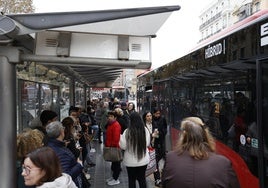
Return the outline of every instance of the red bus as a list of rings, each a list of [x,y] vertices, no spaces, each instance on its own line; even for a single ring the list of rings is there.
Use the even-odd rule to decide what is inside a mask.
[[[227,157],[232,161],[233,167],[237,174],[241,188],[247,188],[268,187],[268,71],[268,10],[260,11],[240,22],[228,29],[224,30],[211,38],[201,43],[192,51],[188,54],[147,73],[137,77],[137,110],[142,113],[155,107],[161,108],[163,114],[167,119],[170,130],[172,146],[175,145],[178,135],[181,120],[188,116],[197,116],[203,119],[217,141],[217,152]],[[233,138],[228,131],[233,124],[242,122],[245,128],[238,133]]]

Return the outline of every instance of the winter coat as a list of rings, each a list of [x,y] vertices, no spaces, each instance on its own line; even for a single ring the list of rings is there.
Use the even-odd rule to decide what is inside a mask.
[[[136,167],[143,166],[148,164],[150,159],[149,154],[148,148],[145,155],[142,159],[138,160],[137,156],[131,151],[127,148],[127,141],[129,140],[126,140],[126,133],[128,129],[127,128],[121,136],[119,144],[120,144],[120,148],[124,150],[124,154],[123,163],[128,167]],[[149,146],[150,144],[150,134],[147,128],[145,128],[146,140],[146,146]]]
[[[65,140],[70,142],[68,143],[67,147],[73,154],[75,158],[78,158],[80,154],[80,150],[78,148],[77,150],[76,144],[76,140],[72,137],[68,137],[70,138]]]
[[[73,181],[72,180],[71,176],[70,176],[67,174],[63,173],[62,176],[59,177],[52,182],[47,182],[41,185],[42,186],[37,186],[37,188],[77,188],[77,187]]]
[[[121,133],[122,135],[124,131],[128,128],[127,119],[126,120],[125,115],[123,115],[118,117],[117,116],[117,120],[121,127]]]
[[[156,157],[158,162],[161,158],[165,158],[166,153],[165,142],[165,138],[167,131],[167,124],[166,119],[162,116],[158,118],[155,118],[154,116],[153,120],[152,125],[153,123],[153,133],[156,128],[157,128],[159,132],[159,137],[154,139],[154,147],[156,150]]]
[[[191,188],[240,188],[239,183],[235,173],[232,167],[231,161],[224,156],[213,153],[210,153],[209,159],[199,160],[195,159],[190,156],[188,152],[184,152],[182,155],[178,155],[176,152],[172,151],[167,154],[165,164],[162,175],[162,183],[164,188],[172,188],[176,187]]]
[[[78,163],[76,158],[75,158],[73,154],[69,149],[65,147],[65,143],[61,141],[54,139],[49,139],[48,142],[48,146],[52,148],[56,153],[59,158],[63,172],[69,174],[73,179],[74,180],[82,173],[82,169],[83,169],[82,165]]]
[[[106,130],[107,120],[108,111],[106,108],[102,110],[102,114],[100,123],[100,127],[103,132],[107,131]]]
[[[114,122],[110,122],[107,127],[106,134],[106,139],[105,146],[108,147],[118,147],[119,149],[119,143],[121,131],[121,127],[119,123],[116,121],[112,121]]]

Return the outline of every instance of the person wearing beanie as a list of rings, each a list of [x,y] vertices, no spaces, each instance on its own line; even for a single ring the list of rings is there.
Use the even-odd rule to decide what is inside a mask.
[[[120,104],[121,108],[124,107],[126,108],[127,107],[127,103],[125,102],[121,102],[121,106]]]
[[[40,131],[44,134],[44,138],[43,141],[46,146],[47,142],[47,139],[46,126],[50,123],[57,120],[58,115],[57,114],[57,113],[51,110],[45,110],[41,112],[40,117],[36,117],[31,123],[30,126],[32,129],[36,129]]]
[[[42,124],[42,126],[47,127],[45,126],[51,122],[56,121],[58,116],[57,113],[51,110],[46,110],[42,111],[42,112],[40,116],[40,120]]]

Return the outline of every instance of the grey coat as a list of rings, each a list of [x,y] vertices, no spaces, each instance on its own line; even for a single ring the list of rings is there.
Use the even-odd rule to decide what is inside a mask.
[[[184,188],[240,188],[239,183],[235,173],[232,167],[230,160],[223,156],[212,153],[211,154],[208,160],[197,160],[191,157],[188,152],[178,156],[173,150],[166,155],[166,160],[162,176],[162,182],[164,188],[173,188],[177,187]]]

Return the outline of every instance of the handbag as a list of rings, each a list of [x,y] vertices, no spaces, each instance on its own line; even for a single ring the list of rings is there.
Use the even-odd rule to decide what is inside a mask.
[[[155,149],[151,147],[148,147],[148,148],[150,159],[146,169],[146,174],[145,172],[146,176],[147,176],[151,175],[156,169],[156,156]]]
[[[122,150],[120,148],[116,147],[104,147],[103,150],[103,157],[105,161],[115,162],[119,161],[122,161],[123,159]]]

